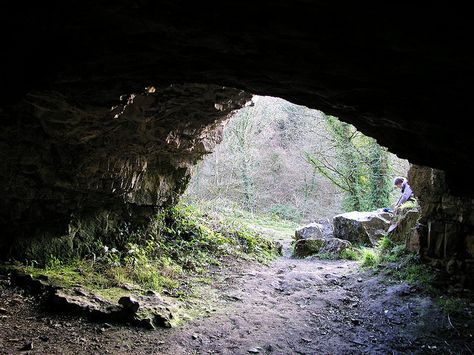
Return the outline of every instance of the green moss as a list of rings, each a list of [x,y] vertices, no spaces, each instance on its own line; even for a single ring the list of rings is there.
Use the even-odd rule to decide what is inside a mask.
[[[95,294],[96,294],[104,299],[116,304],[121,297],[130,295],[130,291],[122,288],[116,287],[110,287],[108,288],[92,288],[89,290]]]

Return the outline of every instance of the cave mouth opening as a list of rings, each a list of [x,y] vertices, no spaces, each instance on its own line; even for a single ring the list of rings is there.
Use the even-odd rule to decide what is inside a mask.
[[[225,215],[267,232],[281,242],[287,243],[296,230],[312,223],[332,224],[333,217],[348,212],[377,213],[394,205],[401,193],[393,188],[394,176],[406,177],[409,167],[409,161],[399,158],[377,143],[375,139],[364,135],[353,126],[317,110],[294,104],[280,98],[253,95],[251,104],[237,111],[224,128],[222,141],[211,154],[205,156],[194,168],[188,187],[183,196],[183,200],[213,213]]]

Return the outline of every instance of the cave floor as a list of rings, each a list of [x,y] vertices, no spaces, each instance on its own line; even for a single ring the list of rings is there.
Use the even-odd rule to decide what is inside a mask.
[[[47,313],[39,308],[35,299],[14,288],[5,286],[0,288],[0,353],[73,354],[244,354],[250,353],[273,354],[353,354],[365,353],[388,354],[423,353],[470,354],[474,349],[474,322],[472,318],[474,303],[469,304],[470,309],[449,317],[441,311],[432,299],[416,286],[400,283],[390,283],[381,276],[360,269],[355,261],[299,260],[291,258],[285,254],[269,266],[244,264],[236,264],[222,269],[213,286],[219,292],[211,310],[206,316],[175,328],[151,331],[122,325],[94,323],[81,318]]]

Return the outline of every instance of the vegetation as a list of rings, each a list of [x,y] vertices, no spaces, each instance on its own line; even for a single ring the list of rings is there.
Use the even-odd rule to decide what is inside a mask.
[[[179,296],[184,295],[188,287],[187,278],[195,276],[202,281],[210,268],[220,265],[229,256],[267,262],[277,255],[275,245],[255,231],[235,221],[222,218],[217,220],[188,205],[182,203],[175,206],[161,210],[154,220],[153,227],[146,231],[132,230],[126,225],[113,244],[106,245],[100,240],[92,247],[94,251],[89,258],[65,258],[51,254],[43,267],[38,267],[35,263],[17,264],[15,268],[36,275],[46,275],[54,285],[70,286],[79,284],[83,287],[107,296],[115,296],[124,285],[140,291],[153,290]]]
[[[376,247],[370,248],[362,246],[345,249],[340,256],[343,259],[360,261],[361,267],[374,270],[380,272],[384,272],[388,279],[396,281],[404,281],[410,284],[417,284],[426,286],[430,290],[434,280],[434,274],[430,271],[428,266],[421,263],[417,255],[406,251],[404,244],[396,244],[387,237],[381,239]]]
[[[381,147],[375,140],[362,134],[351,125],[345,123],[332,116],[324,116],[331,135],[330,141],[333,148],[329,151],[319,151],[306,155],[308,162],[313,165],[316,171],[330,181],[344,192],[343,207],[345,211],[365,211],[371,210],[390,205],[391,178],[392,172],[389,166],[389,154],[386,148]],[[339,159],[334,159],[336,153]]]
[[[254,105],[239,110],[231,119],[225,129],[222,143],[196,167],[185,197],[197,204],[216,200],[253,214],[272,215],[301,224],[320,218],[327,218],[346,210],[369,210],[389,205],[391,186],[391,175],[406,175],[408,164],[377,144],[375,140],[365,136],[353,127],[319,111],[292,104],[280,99],[268,97],[254,97]]]
[[[364,267],[374,267],[378,266],[380,261],[380,257],[379,254],[374,251],[374,249],[366,248],[362,248],[361,253],[361,265]]]
[[[444,313],[448,315],[450,314],[454,314],[462,312],[462,311],[465,306],[465,300],[461,298],[457,297],[453,297],[439,296],[436,300],[437,305],[438,305],[443,312]]]

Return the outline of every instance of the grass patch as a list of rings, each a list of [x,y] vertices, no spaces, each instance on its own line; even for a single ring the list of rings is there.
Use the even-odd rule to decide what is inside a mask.
[[[356,249],[352,248],[345,248],[340,254],[340,258],[342,259],[349,260],[353,260],[355,261],[360,260],[360,251]]]
[[[386,251],[391,249],[394,245],[393,241],[389,238],[385,236],[379,240],[377,247],[381,252]]]
[[[243,210],[234,205],[229,205],[228,201],[214,200],[216,201],[203,201],[201,200],[196,202],[201,210],[207,211],[205,212],[214,218],[225,220],[225,223],[232,223],[252,229],[261,233],[273,239],[287,239],[293,236],[296,229],[301,226],[294,221],[288,220],[281,217],[277,214],[272,213],[266,214],[258,214]]]
[[[434,276],[432,272],[428,269],[426,265],[416,263],[410,260],[407,264],[401,266],[394,274],[394,275],[398,280],[402,280],[410,284],[421,284],[425,286],[430,286],[434,280]]]
[[[431,290],[435,275],[429,267],[419,261],[415,254],[407,253],[404,244],[396,244],[388,238],[384,236],[375,248],[368,248],[362,246],[344,249],[341,253],[340,258],[350,260],[360,261],[360,267],[374,269],[378,271],[382,271],[385,275],[396,281],[403,281],[412,284],[417,284],[425,286],[429,290]]]

